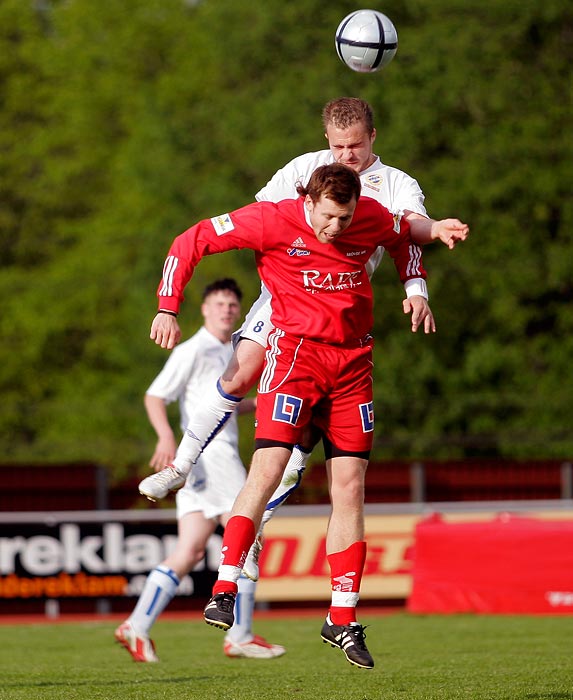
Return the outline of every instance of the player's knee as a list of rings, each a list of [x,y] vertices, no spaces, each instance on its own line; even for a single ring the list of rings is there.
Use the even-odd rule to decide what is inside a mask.
[[[236,396],[244,396],[250,391],[259,379],[264,364],[265,348],[257,343],[250,340],[244,340],[242,339],[220,380],[223,390],[227,393]]]
[[[333,482],[331,489],[333,503],[336,502],[350,505],[364,501],[364,480],[356,476],[356,478],[344,480],[344,483],[339,483]]]
[[[260,376],[260,370],[263,368],[256,367],[248,363],[240,364],[236,363],[230,365],[220,378],[220,383],[221,387],[225,393],[234,396],[243,397],[254,387]]]
[[[223,375],[220,380],[221,387],[226,394],[237,397],[244,397],[256,383],[258,377],[252,377],[250,373],[240,370],[228,378]]]

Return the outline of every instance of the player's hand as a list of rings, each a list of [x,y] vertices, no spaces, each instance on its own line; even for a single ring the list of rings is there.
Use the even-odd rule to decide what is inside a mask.
[[[181,332],[176,317],[165,313],[158,313],[155,317],[151,325],[150,338],[164,349],[173,349],[179,341],[181,337]]]
[[[453,249],[457,243],[466,240],[469,234],[469,226],[458,219],[450,218],[433,222],[431,229],[431,236],[433,241],[438,239],[444,243],[449,249]]]
[[[154,452],[150,460],[149,464],[156,472],[171,464],[176,455],[177,447],[174,436],[166,436],[159,439]]]
[[[419,295],[415,295],[403,300],[403,309],[405,314],[411,314],[411,330],[415,333],[423,325],[424,333],[428,334],[436,332],[436,328],[435,321],[427,300],[423,297]]]

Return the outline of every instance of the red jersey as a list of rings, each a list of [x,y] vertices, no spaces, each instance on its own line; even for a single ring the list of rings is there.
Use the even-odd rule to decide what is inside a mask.
[[[162,281],[158,288],[159,309],[177,312],[183,297],[183,291],[202,257],[235,249],[249,248],[255,251],[259,275],[272,295],[272,323],[291,335],[333,344],[342,344],[363,338],[371,330],[373,322],[373,295],[365,264],[378,246],[383,246],[393,259],[401,281],[425,277],[420,248],[412,242],[408,223],[394,218],[387,209],[373,199],[362,197],[358,201],[351,225],[331,243],[320,243],[305,216],[304,198],[285,200],[276,203],[263,201],[250,204],[233,212],[202,221],[188,229],[174,240],[165,263]]]

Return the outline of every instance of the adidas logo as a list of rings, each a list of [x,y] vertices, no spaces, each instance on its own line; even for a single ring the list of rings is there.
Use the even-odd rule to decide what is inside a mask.
[[[298,237],[296,240],[291,243],[291,247],[305,248],[307,247],[305,243],[301,237]]]

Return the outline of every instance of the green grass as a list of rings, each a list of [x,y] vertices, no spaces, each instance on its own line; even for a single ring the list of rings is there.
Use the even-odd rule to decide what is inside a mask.
[[[221,700],[357,700],[573,700],[573,617],[496,616],[417,616],[401,613],[361,619],[367,628],[367,643],[377,665],[371,672],[351,667],[340,652],[320,642],[321,617],[257,620],[256,631],[288,648],[286,656],[271,661],[226,659],[222,654],[223,634],[199,621],[159,621],[153,631],[161,663],[153,665],[135,664],[112,639],[114,624],[106,622],[0,626],[0,700],[52,700],[58,698],[85,700],[111,699],[130,700],[190,699]]]

